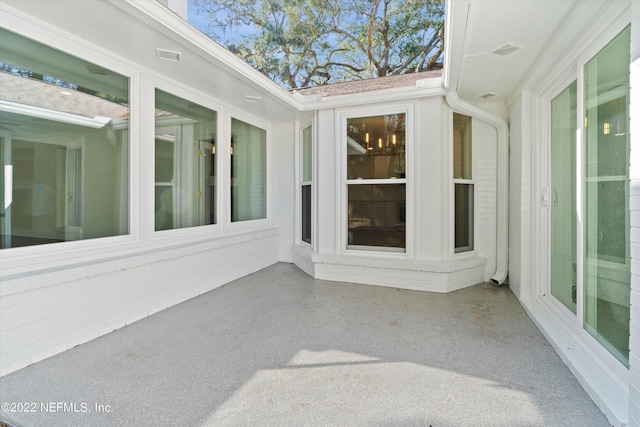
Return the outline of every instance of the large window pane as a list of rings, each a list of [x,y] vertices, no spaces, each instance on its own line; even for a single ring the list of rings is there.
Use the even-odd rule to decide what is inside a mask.
[[[551,195],[551,293],[565,306],[575,313],[577,308],[577,241],[576,237],[577,229],[576,200],[576,137],[577,115],[577,82],[574,82],[551,102],[551,124],[552,128],[551,151],[551,180],[552,186]]]
[[[371,247],[400,248],[406,248],[406,184],[365,184],[361,185],[348,185],[348,245]]]
[[[206,225],[216,223],[216,137],[217,115],[214,111],[160,90],[156,90],[155,147],[155,231]]]
[[[585,328],[624,363],[628,365],[629,347],[630,264],[629,255],[630,230],[629,211],[629,84],[630,28],[627,28],[584,66],[585,116],[585,211],[584,312]]]
[[[71,56],[4,30],[0,30],[0,139],[3,173],[1,216],[1,248],[7,248],[129,234],[129,78],[97,65]]]
[[[406,131],[405,114],[393,114],[373,117],[351,118],[347,120],[347,179],[378,179],[405,178],[405,137]]]
[[[232,119],[232,144],[231,175],[232,179],[231,186],[231,217],[233,222],[266,218],[266,131],[238,120]]]

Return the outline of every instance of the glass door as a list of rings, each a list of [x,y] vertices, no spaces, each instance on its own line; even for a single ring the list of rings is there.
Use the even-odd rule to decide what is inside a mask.
[[[551,293],[565,306],[575,314],[577,306],[577,247],[576,240],[577,226],[576,203],[576,138],[577,116],[577,81],[570,85],[551,102],[551,124],[552,128],[551,143],[551,190],[550,194],[551,220]]]
[[[629,348],[630,295],[630,248],[629,171],[630,158],[629,121],[629,84],[630,28],[627,27],[584,66],[584,113],[585,155],[584,256],[584,328],[624,364],[628,366]]]

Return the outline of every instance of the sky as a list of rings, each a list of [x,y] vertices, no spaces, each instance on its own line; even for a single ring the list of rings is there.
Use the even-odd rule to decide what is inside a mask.
[[[206,16],[202,14],[198,14],[197,8],[196,8],[194,0],[188,0],[188,13],[187,17],[190,24],[201,31],[206,33],[207,25],[207,21],[208,21]]]

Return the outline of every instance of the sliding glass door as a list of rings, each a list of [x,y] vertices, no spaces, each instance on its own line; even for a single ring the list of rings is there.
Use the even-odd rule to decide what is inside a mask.
[[[577,322],[625,366],[629,364],[630,282],[630,240],[629,171],[630,157],[629,122],[629,89],[630,28],[628,27],[585,64],[582,82],[583,95],[580,100],[577,93],[579,85],[575,82],[551,101],[551,186],[549,194],[551,214],[551,294],[576,315]],[[578,120],[576,111],[581,111],[584,115]],[[581,140],[576,139],[579,134],[584,135]]]
[[[627,28],[585,65],[584,75],[585,151],[584,228],[585,238],[584,293],[584,327],[620,360],[628,365],[629,345],[630,260],[629,163],[630,145],[628,129],[629,119],[629,82],[630,28]]]
[[[550,195],[551,217],[551,293],[564,305],[575,314],[577,299],[577,250],[576,239],[577,227],[576,204],[576,137],[577,115],[577,82],[574,82],[553,100],[551,106],[552,125],[551,154],[551,190]]]

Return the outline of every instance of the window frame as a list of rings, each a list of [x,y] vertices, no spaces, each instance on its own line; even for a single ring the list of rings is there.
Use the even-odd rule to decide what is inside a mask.
[[[221,122],[223,130],[219,135],[221,143],[220,149],[222,152],[218,160],[220,162],[218,171],[224,178],[220,185],[219,197],[222,197],[222,216],[219,216],[219,221],[224,228],[233,229],[253,228],[260,225],[271,224],[271,124],[265,121],[256,118],[240,110],[228,108],[224,113]],[[231,128],[233,119],[237,120],[265,131],[265,217],[248,220],[238,221],[233,221],[231,215],[232,194],[231,193],[231,141],[232,133]]]
[[[2,261],[1,276],[10,277],[31,271],[35,268],[52,269],[62,269],[84,261],[88,262],[105,258],[105,248],[119,248],[123,251],[131,250],[139,240],[141,229],[139,225],[139,202],[140,194],[137,178],[141,170],[139,165],[141,102],[140,95],[142,79],[138,68],[117,57],[108,54],[83,39],[63,37],[46,27],[42,27],[33,23],[22,21],[17,22],[9,17],[2,24],[3,29],[67,55],[72,56],[118,74],[128,79],[129,111],[129,142],[127,170],[129,174],[128,191],[128,234],[100,237],[30,246],[2,249]],[[46,286],[46,282],[35,287]]]
[[[476,241],[475,235],[476,231],[476,215],[475,211],[476,197],[476,184],[475,180],[476,172],[476,156],[473,148],[476,137],[476,129],[474,117],[452,110],[449,115],[450,119],[448,128],[451,133],[450,142],[450,161],[451,171],[450,175],[452,183],[450,187],[451,202],[450,206],[451,212],[450,216],[451,222],[451,238],[450,238],[452,250],[454,256],[461,256],[476,253],[475,245]],[[471,153],[470,158],[471,178],[457,178],[454,176],[455,164],[455,148],[454,115],[457,114],[468,118],[470,126],[469,132]],[[456,222],[456,199],[455,195],[457,185],[467,185],[471,186],[472,194],[471,192],[472,203],[470,207],[471,211],[469,221],[471,228],[469,239],[470,245],[458,247],[455,244]]]
[[[169,240],[173,241],[177,238],[186,239],[196,236],[210,235],[223,229],[223,225],[221,216],[224,211],[222,207],[221,190],[224,183],[224,173],[221,169],[225,152],[222,148],[222,132],[224,128],[222,121],[224,110],[223,106],[200,94],[184,86],[160,76],[151,76],[149,90],[149,104],[153,107],[146,112],[149,122],[148,130],[152,140],[149,142],[147,159],[149,166],[148,182],[146,187],[149,195],[149,205],[145,216],[146,228],[150,241]],[[217,184],[218,190],[216,196],[216,224],[210,224],[161,230],[155,230],[155,130],[155,110],[156,106],[155,93],[157,89],[173,96],[189,101],[216,112],[216,139],[216,156]]]
[[[552,200],[551,181],[551,102],[574,81],[577,81],[576,185],[576,206],[580,208],[580,214],[584,213],[585,158],[584,105],[584,74],[586,64],[591,60],[629,25],[629,21],[622,14],[620,16],[608,18],[602,32],[593,34],[584,44],[585,48],[559,65],[554,73],[556,77],[550,82],[541,83],[538,91],[526,94],[524,100],[531,103],[531,111],[535,119],[542,124],[544,131],[534,136],[535,142],[540,144],[541,149],[534,151],[531,161],[536,166],[532,171],[532,185],[529,199],[534,233],[531,237],[532,264],[531,273],[531,295],[559,321],[554,327],[572,333],[593,358],[597,358],[617,378],[624,378],[628,373],[628,368],[585,329],[584,296],[584,269],[585,247],[583,223],[579,216],[577,227],[577,282],[576,297],[578,302],[575,314],[562,304],[551,292],[551,211],[548,207]]]
[[[314,149],[315,145],[314,140],[314,127],[312,122],[308,122],[300,126],[299,161],[299,168],[297,168],[299,173],[299,203],[296,204],[299,212],[299,216],[300,220],[297,229],[298,236],[297,241],[312,247],[315,240],[314,231],[315,216],[314,201],[314,173],[315,169],[314,164]],[[304,201],[303,190],[307,186],[309,187],[310,207],[309,206],[310,214],[310,232],[309,241],[305,240],[303,229],[305,224],[304,209]],[[310,129],[311,137],[309,151],[310,149],[310,180],[305,180],[305,145],[304,134],[307,129]]]
[[[177,230],[200,229],[200,233],[203,227],[217,229],[221,229],[220,220],[220,182],[221,178],[220,171],[220,162],[219,147],[221,126],[220,123],[220,107],[214,108],[203,98],[198,97],[188,91],[184,91],[172,85],[167,89],[163,83],[155,84],[152,91],[154,110],[157,108],[155,94],[158,90],[172,96],[208,109],[216,113],[216,155],[215,159],[216,181],[217,190],[215,200],[216,214],[215,212],[216,223],[191,226],[180,226],[167,229],[155,230],[155,216],[151,220],[151,234],[171,232]],[[152,187],[150,197],[153,199],[150,204],[155,215],[155,189],[158,184],[155,180],[155,150],[156,130],[158,126],[155,115],[153,118],[153,142],[150,147],[151,154],[150,158]],[[174,159],[174,178],[171,185],[180,189],[180,185],[175,182],[182,179],[175,176],[178,172],[177,165],[183,163],[181,160],[184,155],[183,151],[174,151],[175,157]],[[161,123],[159,127],[168,128],[178,126],[177,124],[169,123]],[[166,186],[170,182],[162,182]]]
[[[373,256],[412,258],[414,254],[414,185],[415,129],[417,125],[415,118],[415,103],[389,103],[384,105],[377,105],[369,107],[349,108],[336,111],[336,131],[335,140],[339,147],[336,151],[337,160],[336,164],[340,166],[340,173],[336,180],[336,221],[339,225],[336,229],[336,253]],[[347,123],[348,119],[389,115],[405,114],[405,178],[385,179],[347,179]],[[405,184],[405,249],[379,246],[348,245],[348,193],[349,185],[375,185],[378,184]]]

